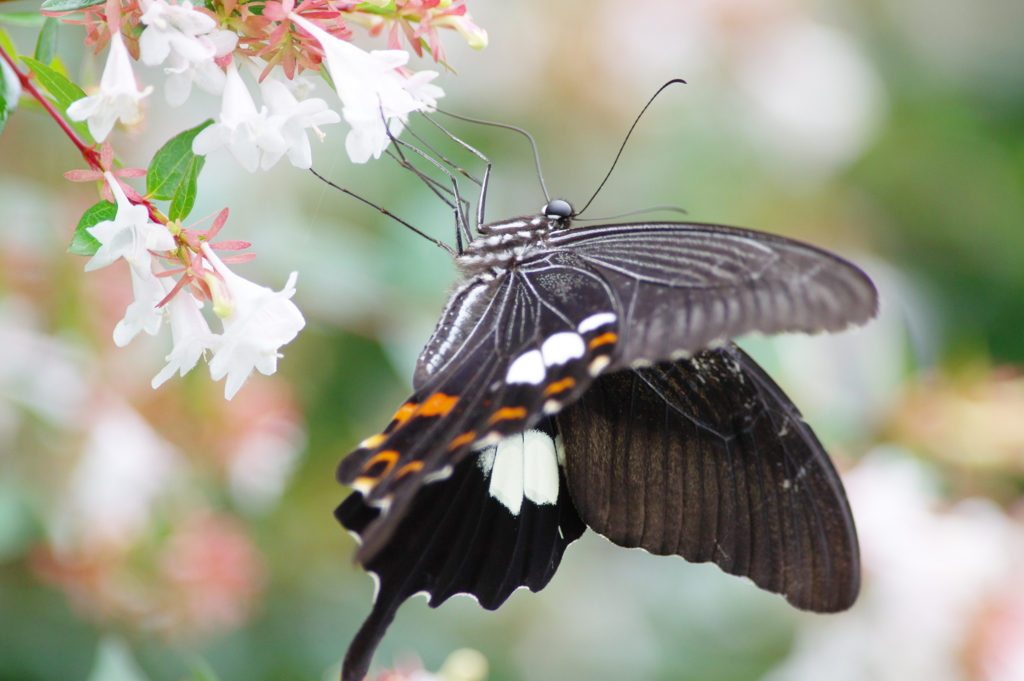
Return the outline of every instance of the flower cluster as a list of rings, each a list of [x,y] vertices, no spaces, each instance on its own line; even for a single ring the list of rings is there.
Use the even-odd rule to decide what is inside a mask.
[[[226,221],[227,209],[221,212],[210,230],[183,230],[175,223],[169,226],[151,221],[147,208],[131,203],[111,172],[103,175],[118,204],[114,219],[100,221],[86,230],[100,245],[86,266],[87,271],[98,269],[123,258],[129,265],[135,298],[114,330],[114,343],[123,347],[143,330],[154,336],[169,317],[174,345],[164,368],[152,381],[154,389],[177,372],[184,376],[208,350],[214,353],[209,365],[214,381],[226,377],[225,397],[231,400],[254,368],[267,375],[275,373],[279,347],[291,341],[306,322],[290,298],[294,295],[297,273],[293,272],[279,293],[244,279],[230,270],[224,262],[243,262],[255,256],[247,254],[220,259],[212,249],[239,250],[250,245],[241,241],[211,242]],[[222,321],[223,333],[213,333],[200,310],[206,300],[212,303],[213,313]],[[158,258],[183,266],[166,271],[157,263]],[[190,294],[178,295],[187,286]],[[181,275],[175,284],[172,275]]]
[[[182,106],[194,87],[223,98],[219,122],[196,141],[195,152],[202,155],[223,146],[249,171],[273,166],[284,154],[299,168],[309,168],[312,162],[309,142],[304,131],[309,128],[322,139],[320,126],[344,120],[352,127],[345,144],[353,163],[379,157],[389,142],[388,130],[397,136],[411,111],[432,110],[443,91],[430,83],[438,74],[434,71],[413,72],[406,68],[410,54],[402,49],[402,37],[419,56],[427,52],[442,64],[446,55],[437,30],[444,27],[458,31],[475,50],[487,45],[487,34],[471,21],[462,0],[406,0],[359,3],[328,3],[324,0],[306,0],[296,7],[293,0],[237,2],[229,0],[195,8],[188,0],[176,5],[164,0],[133,0],[124,6],[114,0],[102,7],[85,0],[77,12],[44,12],[87,27],[88,42],[98,49],[109,43],[110,51],[97,94],[75,101],[67,111],[73,121],[86,121],[95,140],[103,142],[117,121],[130,126],[142,120],[140,100],[152,92],[152,87],[139,88],[131,66],[130,55],[150,66],[165,65],[164,95],[169,106]],[[340,116],[321,98],[306,98],[312,84],[298,78],[302,70],[320,71],[323,62],[342,103]],[[345,41],[353,36],[349,24],[365,27],[372,36],[387,31],[388,49],[367,52]],[[258,84],[263,106],[258,109],[240,71],[249,71]],[[81,11],[86,19],[66,18]]]
[[[70,251],[91,257],[85,269],[94,271],[122,259],[128,263],[134,298],[112,333],[115,344],[123,347],[142,331],[155,336],[166,320],[170,324],[174,347],[152,383],[155,389],[175,373],[186,374],[207,354],[213,380],[226,379],[225,396],[231,400],[253,370],[274,374],[280,347],[293,339],[306,322],[292,300],[298,273],[292,273],[283,289],[276,292],[238,276],[227,265],[256,257],[252,253],[220,259],[214,249],[239,250],[250,246],[244,241],[211,242],[228,218],[225,208],[209,230],[184,229],[181,222],[194,206],[197,178],[206,155],[224,147],[248,172],[270,168],[285,156],[299,169],[312,167],[312,150],[307,130],[323,140],[322,126],[346,121],[350,127],[345,146],[353,163],[379,157],[415,111],[432,111],[445,92],[433,84],[437,71],[410,71],[403,38],[413,52],[446,63],[438,29],[454,29],[476,50],[486,46],[487,34],[472,23],[462,0],[372,0],[360,3],[319,0],[214,0],[197,5],[188,0],[46,0],[43,14],[85,27],[87,44],[99,51],[110,46],[97,91],[88,95],[47,64],[55,58],[26,60],[48,98],[0,44],[0,57],[17,73],[18,85],[39,101],[79,149],[90,167],[65,174],[71,181],[100,181],[105,200],[89,209],[79,223]],[[221,98],[219,117],[173,138],[157,154],[148,170],[117,167],[108,136],[118,122],[130,127],[143,120],[143,100],[153,93],[153,85],[140,86],[131,60],[164,68],[163,96],[172,108],[186,103],[195,87]],[[338,112],[325,99],[308,96],[314,87],[303,71],[319,71],[340,97]],[[352,26],[365,28],[371,36],[387,33],[387,49],[367,52],[347,42],[353,37]],[[142,195],[122,179],[146,176],[147,191]],[[216,317],[223,329],[214,333],[207,320]],[[165,215],[153,200],[172,201]],[[86,129],[100,149],[78,136]],[[256,85],[263,104],[257,105],[251,87]]]

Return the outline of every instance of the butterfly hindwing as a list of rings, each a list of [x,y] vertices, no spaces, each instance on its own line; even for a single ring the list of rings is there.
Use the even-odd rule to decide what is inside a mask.
[[[659,555],[677,554],[692,562],[713,561],[728,573],[748,576],[761,588],[783,594],[795,607],[822,612],[840,611],[852,605],[859,588],[859,557],[853,521],[840,481],[817,438],[775,383],[741,349],[731,345],[700,353],[691,359],[602,375],[581,399],[556,417],[564,442],[567,480],[576,508],[588,526],[623,547],[640,547]]]
[[[505,438],[499,444],[465,457],[445,480],[426,485],[418,494],[394,532],[391,542],[362,564],[375,578],[377,586],[373,609],[346,654],[343,679],[362,679],[377,646],[402,602],[417,593],[425,593],[434,608],[456,593],[472,594],[484,608],[497,609],[519,586],[539,591],[551,580],[566,546],[582,534],[584,527],[569,498],[555,449],[553,424],[546,418],[535,429]],[[360,537],[381,512],[365,503],[361,493],[355,492],[340,505],[335,514],[344,527]]]
[[[712,344],[754,331],[765,333],[838,331],[873,318],[877,308],[877,294],[871,281],[857,267],[823,250],[782,237],[742,229],[710,225],[675,223],[657,223],[574,228],[557,231],[549,239],[550,248],[567,250],[606,279],[624,308],[617,367],[627,367],[638,360],[652,362],[695,353]]]

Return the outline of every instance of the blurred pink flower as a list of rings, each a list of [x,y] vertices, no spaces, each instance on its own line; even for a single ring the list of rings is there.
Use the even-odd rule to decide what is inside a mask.
[[[205,631],[236,627],[246,620],[263,585],[266,571],[262,558],[241,524],[230,516],[198,513],[177,527],[162,552],[162,572],[173,593],[169,607],[177,619],[176,626],[190,630]]]
[[[489,665],[486,657],[478,651],[470,648],[463,648],[454,651],[446,658],[441,667],[435,674],[425,670],[419,658],[413,654],[397,662],[392,669],[386,669],[377,673],[372,681],[484,681],[489,675]],[[367,681],[371,678],[368,674]]]
[[[859,531],[865,583],[859,600],[849,612],[808,620],[800,630],[791,656],[765,678],[770,681],[904,681],[912,678],[933,681],[964,681],[969,678],[990,681],[1020,679],[998,670],[1018,669],[1023,656],[1011,652],[1006,640],[1017,639],[1016,648],[1021,650],[1019,596],[1024,589],[1024,528],[988,499],[966,499],[950,507],[943,506],[937,493],[939,483],[935,471],[895,446],[879,447],[844,478]]]

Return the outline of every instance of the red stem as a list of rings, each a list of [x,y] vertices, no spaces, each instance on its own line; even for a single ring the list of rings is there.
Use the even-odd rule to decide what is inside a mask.
[[[52,104],[33,84],[31,75],[22,73],[13,59],[0,44],[0,57],[9,64],[17,76],[22,88],[29,93],[40,103],[79,150],[88,165],[94,170],[103,171],[100,154],[95,145],[86,145],[85,143]],[[151,221],[164,223],[154,205],[148,201],[144,200],[140,203],[147,208]]]
[[[23,89],[28,92],[41,104],[78,149],[89,166],[95,170],[102,170],[100,163],[100,157],[94,145],[88,147],[52,104],[34,85],[30,76],[21,72],[13,58],[0,45],[0,55],[10,66],[16,74]]]

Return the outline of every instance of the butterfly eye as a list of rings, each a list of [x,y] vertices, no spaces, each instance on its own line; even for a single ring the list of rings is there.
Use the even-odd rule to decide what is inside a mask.
[[[550,202],[542,211],[545,216],[549,218],[567,218],[572,217],[573,213],[572,205],[563,200],[557,199]]]

